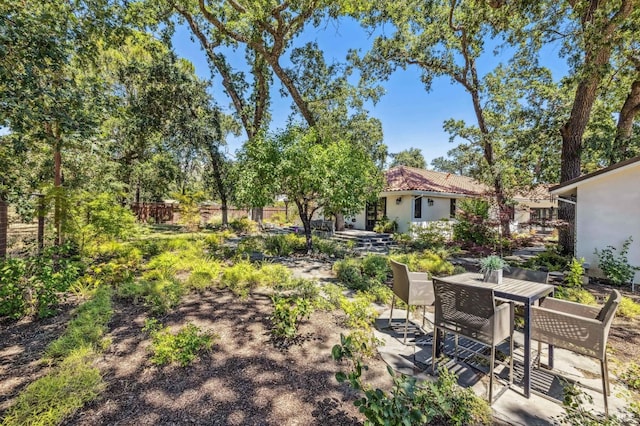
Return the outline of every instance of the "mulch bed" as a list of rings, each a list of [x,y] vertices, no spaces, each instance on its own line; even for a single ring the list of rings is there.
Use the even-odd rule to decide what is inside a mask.
[[[331,347],[339,341],[340,333],[347,333],[338,314],[318,311],[300,327],[300,338],[286,349],[272,341],[269,316],[273,308],[268,293],[256,292],[242,300],[227,290],[216,290],[186,296],[177,310],[161,319],[163,324],[178,328],[190,322],[217,335],[212,351],[204,354],[190,366],[156,366],[150,362],[150,337],[141,330],[148,315],[145,308],[116,300],[114,315],[109,325],[112,343],[97,363],[107,383],[106,391],[96,400],[88,404],[64,423],[78,425],[172,425],[195,424],[236,425],[360,425],[364,418],[353,405],[354,393],[348,386],[337,384],[334,375],[341,367],[331,359]],[[17,326],[3,329],[0,335],[3,347],[0,357],[3,366],[0,388],[1,416],[24,386],[43,374],[48,369],[37,362],[47,344],[62,332],[69,315],[67,311],[43,327],[42,323],[31,323],[29,333]],[[366,380],[377,386],[385,386],[390,382],[382,359],[371,359]],[[20,354],[11,356],[5,344],[7,338],[15,339],[9,348],[19,345],[24,349]],[[17,379],[20,385],[12,385]]]

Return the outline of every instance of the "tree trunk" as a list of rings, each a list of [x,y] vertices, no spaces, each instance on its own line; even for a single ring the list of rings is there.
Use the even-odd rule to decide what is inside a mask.
[[[311,227],[311,218],[312,214],[309,213],[308,205],[304,205],[296,200],[295,202],[298,209],[300,219],[302,220],[306,240],[307,254],[311,254],[313,251],[313,247]]]
[[[561,182],[565,182],[580,176],[580,160],[582,133],[575,133],[571,135],[564,131],[562,133],[563,139],[561,159]],[[562,223],[559,229],[559,242],[560,250],[563,254],[570,255],[574,255],[575,243],[575,205],[560,201],[558,207],[558,218]]]
[[[263,208],[261,207],[251,208],[251,219],[256,222],[261,226],[262,226],[263,214]]]
[[[221,197],[221,204],[222,222],[222,226],[225,228],[229,227],[228,226],[228,206],[226,197]]]
[[[56,144],[54,154],[54,178],[55,198],[54,217],[54,221],[56,232],[56,244],[61,245],[63,241],[62,234],[62,201],[61,186],[62,182],[61,173],[61,153],[59,148],[59,144]]]
[[[7,242],[8,220],[8,204],[5,200],[0,200],[0,259],[4,259],[6,257],[7,249]]]
[[[345,224],[344,215],[341,213],[336,213],[335,216],[335,230],[338,231],[344,231],[345,229]]]
[[[613,146],[610,153],[609,166],[628,158],[629,144],[633,131],[633,125],[635,117],[640,113],[640,79],[632,83],[630,92],[627,97],[620,112],[617,125],[616,135]]]

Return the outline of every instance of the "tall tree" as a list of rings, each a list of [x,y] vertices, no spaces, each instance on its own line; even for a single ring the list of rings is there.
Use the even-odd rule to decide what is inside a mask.
[[[395,153],[390,154],[392,160],[389,167],[394,167],[402,165],[405,166],[418,168],[422,169],[426,169],[426,162],[423,155],[421,150],[417,148],[411,148]]]

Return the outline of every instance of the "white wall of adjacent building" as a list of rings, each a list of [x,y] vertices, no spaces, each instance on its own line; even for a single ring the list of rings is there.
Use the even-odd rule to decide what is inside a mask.
[[[592,265],[597,265],[597,257],[594,253],[596,249],[600,250],[609,245],[613,246],[619,251],[624,241],[631,236],[633,240],[627,256],[631,265],[640,266],[640,163],[636,163],[634,167],[625,168],[606,173],[578,183],[577,190],[576,231],[576,257],[582,257]],[[636,283],[640,282],[640,273],[636,273],[635,278]]]

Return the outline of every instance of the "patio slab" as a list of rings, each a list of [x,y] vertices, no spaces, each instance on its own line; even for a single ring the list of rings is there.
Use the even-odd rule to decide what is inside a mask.
[[[532,393],[529,399],[524,397],[522,385],[523,379],[523,333],[516,332],[514,336],[516,349],[514,351],[514,385],[503,393],[492,405],[495,419],[501,424],[510,425],[550,425],[557,424],[559,418],[564,412],[562,405],[563,384],[560,377],[553,373],[559,371],[565,377],[591,387],[600,389],[601,385],[599,363],[592,359],[561,349],[556,348],[554,352],[554,371],[533,368],[532,373],[532,389],[547,395],[551,400]],[[416,377],[421,380],[436,380],[431,373],[432,329],[427,321],[424,328],[420,327],[422,320],[415,320],[410,323],[407,338],[407,344],[403,344],[405,310],[395,309],[391,327],[389,324],[389,310],[383,311],[376,321],[374,335],[385,343],[377,348],[385,362],[398,372]],[[477,395],[486,397],[488,383],[487,368],[474,361],[474,356],[466,359],[449,360],[446,365],[448,369],[455,372],[459,377],[458,381],[461,386],[473,388]],[[616,414],[629,404],[620,396],[622,389],[611,381],[611,394],[609,398],[609,406],[610,414]],[[593,403],[585,406],[597,412],[603,412],[603,402],[601,394],[579,385],[580,389],[593,396]],[[508,368],[496,365],[496,372],[506,383],[508,378]],[[444,352],[449,354],[454,353],[452,339],[446,339]],[[500,394],[500,385],[494,381],[494,395]],[[543,345],[542,356],[543,363],[547,360],[546,345]],[[498,349],[508,354],[508,343]],[[461,338],[460,345],[474,345],[471,341],[464,342]],[[609,370],[613,369],[610,361]]]

